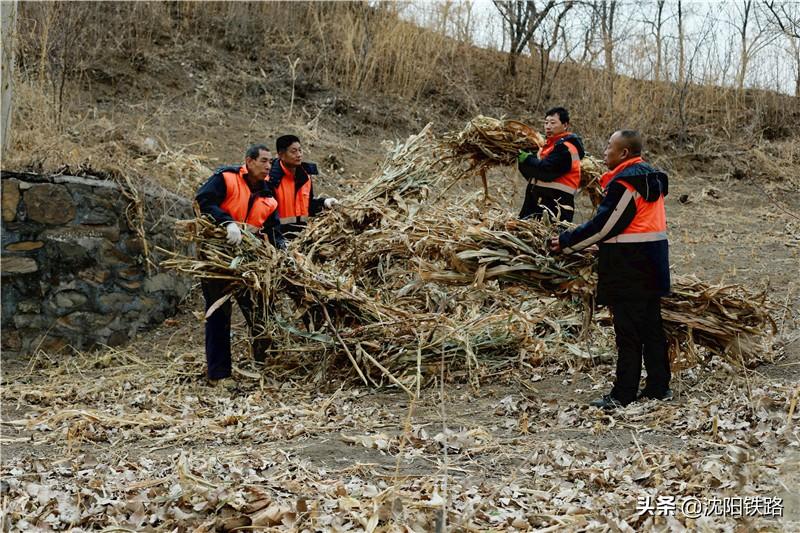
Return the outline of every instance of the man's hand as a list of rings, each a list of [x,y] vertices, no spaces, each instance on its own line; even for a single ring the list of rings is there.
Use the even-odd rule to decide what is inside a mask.
[[[529,156],[533,155],[532,153],[522,150],[519,153],[518,157],[518,161],[519,163],[523,163]]]
[[[554,236],[550,238],[550,240],[548,246],[551,252],[552,252],[556,253],[561,252],[561,248],[558,236]]]
[[[242,234],[240,228],[236,222],[229,222],[226,227],[227,235],[227,242],[232,245],[237,245],[241,243],[242,239]]]
[[[595,244],[584,249],[584,251],[593,254],[595,254],[599,252],[599,246]]]
[[[324,206],[326,209],[330,209],[336,205],[340,203],[336,198],[326,198],[324,201]]]

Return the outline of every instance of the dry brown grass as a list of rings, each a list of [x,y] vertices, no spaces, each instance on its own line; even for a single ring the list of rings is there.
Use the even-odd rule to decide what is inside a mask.
[[[615,79],[613,98],[600,80],[602,72],[567,62],[542,95],[533,86],[541,67],[536,57],[521,56],[516,80],[507,77],[502,53],[483,49],[403,21],[397,16],[403,5],[335,2],[222,2],[192,3],[126,2],[93,4],[44,2],[21,4],[19,27],[19,75],[23,85],[35,86],[37,90],[21,92],[18,107],[35,107],[43,115],[19,122],[15,130],[29,131],[34,123],[62,132],[68,108],[82,105],[72,93],[77,86],[93,87],[127,70],[120,83],[140,83],[144,94],[151,79],[142,75],[167,48],[186,54],[185,61],[214,61],[214,58],[192,57],[193,52],[180,46],[213,36],[220,47],[237,54],[242,65],[228,65],[232,77],[237,69],[259,75],[258,68],[292,87],[288,66],[296,63],[299,82],[337,88],[351,94],[377,93],[425,104],[437,101],[446,111],[445,121],[479,113],[494,115],[510,113],[538,121],[541,111],[553,104],[564,104],[573,110],[574,126],[586,136],[603,141],[611,129],[621,126],[638,127],[654,138],[685,141],[713,137],[755,141],[797,135],[798,99],[764,91],[739,92],[712,86],[647,82],[619,76]],[[430,24],[439,26],[453,16],[445,6],[430,6]]]

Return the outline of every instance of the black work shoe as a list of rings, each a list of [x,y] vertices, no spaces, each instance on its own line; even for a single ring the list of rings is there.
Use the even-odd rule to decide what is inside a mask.
[[[605,410],[612,410],[618,408],[624,407],[624,404],[609,394],[607,394],[600,398],[590,402],[590,406],[601,408]]]
[[[644,400],[672,401],[674,397],[672,389],[668,389],[661,395],[657,395],[645,390],[642,390],[637,397],[637,401]]]
[[[238,387],[236,382],[232,378],[228,377],[228,378],[213,379],[209,378],[207,380],[208,385],[213,388],[219,389],[219,390],[231,393],[236,391]]]
[[[263,363],[267,360],[268,353],[272,346],[271,340],[259,339],[254,342],[252,348],[253,357],[256,362]]]

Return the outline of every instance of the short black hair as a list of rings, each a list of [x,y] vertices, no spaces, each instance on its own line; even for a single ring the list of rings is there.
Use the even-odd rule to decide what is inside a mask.
[[[642,155],[643,147],[643,141],[641,133],[639,131],[630,129],[619,130],[620,137],[623,138],[624,146],[628,148],[631,155],[636,156]]]
[[[276,148],[277,152],[285,152],[294,142],[300,143],[300,139],[294,135],[284,135],[277,138],[276,143]]]
[[[269,148],[263,144],[254,144],[249,147],[245,153],[245,157],[251,159],[255,160],[259,158],[261,151],[265,151],[269,152]]]
[[[555,107],[550,109],[546,112],[544,116],[546,117],[554,115],[558,115],[560,121],[565,124],[570,122],[569,112],[566,108],[560,107]]]

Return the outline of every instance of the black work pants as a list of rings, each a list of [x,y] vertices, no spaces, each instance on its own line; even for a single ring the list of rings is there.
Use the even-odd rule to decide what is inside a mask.
[[[528,185],[526,189],[524,201],[519,216],[522,219],[531,218],[536,220],[543,219],[545,211],[549,212],[552,218],[564,221],[571,222],[574,217],[574,200],[571,195],[562,194],[542,193],[542,189]]]
[[[220,379],[230,377],[232,372],[231,349],[231,333],[232,299],[236,300],[247,322],[250,335],[256,338],[257,332],[255,321],[263,315],[261,305],[253,303],[247,290],[239,289],[231,298],[218,308],[205,321],[205,348],[207,364],[207,374],[209,379]],[[215,280],[203,280],[201,284],[205,301],[206,313],[210,307],[227,293],[228,282]],[[255,340],[252,347],[255,360],[264,361],[269,345],[269,341],[263,337]]]
[[[611,307],[618,351],[616,374],[616,381],[610,395],[623,404],[628,404],[636,399],[641,374],[642,358],[647,372],[646,384],[643,393],[655,397],[662,397],[668,389],[671,375],[667,351],[667,343],[661,316],[661,300],[657,297],[649,299],[613,302]]]

